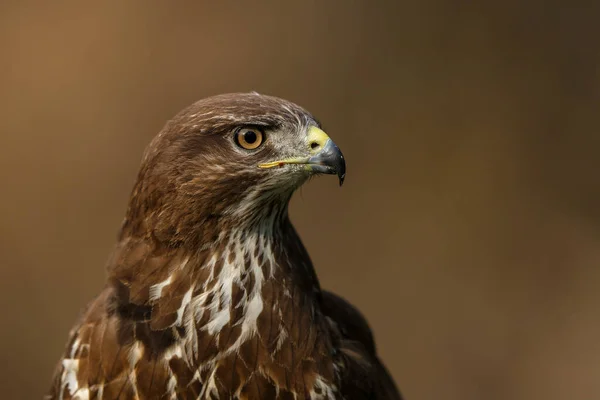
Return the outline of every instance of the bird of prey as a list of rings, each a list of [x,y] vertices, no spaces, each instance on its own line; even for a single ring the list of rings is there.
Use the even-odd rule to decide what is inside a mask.
[[[66,349],[57,367],[47,399],[400,399],[400,394],[377,355],[371,331],[362,315],[342,298],[321,289],[309,256],[288,217],[288,203],[294,191],[315,174],[336,174],[341,185],[345,176],[345,160],[340,150],[310,113],[289,101],[252,92],[220,95],[197,101],[170,120],[146,149],[115,248],[107,264],[108,277],[104,289],[85,309],[70,334]]]

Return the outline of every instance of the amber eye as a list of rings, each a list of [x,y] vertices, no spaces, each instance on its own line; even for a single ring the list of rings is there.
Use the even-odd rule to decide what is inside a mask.
[[[236,133],[235,138],[236,143],[241,147],[245,149],[252,150],[257,148],[263,143],[264,137],[263,133],[259,130],[254,128],[242,128]]]

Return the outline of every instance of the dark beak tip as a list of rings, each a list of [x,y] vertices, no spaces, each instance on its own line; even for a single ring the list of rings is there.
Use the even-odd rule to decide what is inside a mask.
[[[340,151],[340,159],[339,163],[337,167],[337,173],[339,180],[340,187],[341,187],[344,181],[346,173],[346,168],[345,161],[343,155],[342,156]]]
[[[334,142],[329,139],[323,149],[315,155],[309,158],[309,163],[313,165],[313,170],[321,173],[334,174],[338,176],[340,186],[342,186],[345,179],[346,171],[346,165],[344,157],[338,146]]]

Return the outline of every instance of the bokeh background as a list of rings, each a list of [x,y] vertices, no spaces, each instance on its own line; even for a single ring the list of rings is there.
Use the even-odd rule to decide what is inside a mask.
[[[0,7],[0,375],[2,399],[33,399],[42,397],[78,312],[103,286],[104,265],[115,239],[144,147],[173,114],[196,99],[223,92],[254,90],[294,100],[314,113],[343,150],[349,163],[346,184],[340,190],[332,177],[315,180],[293,198],[291,214],[312,256],[323,286],[347,297],[363,311],[374,329],[381,355],[408,399],[513,400],[600,398],[600,84],[600,2],[501,2],[407,1],[251,2],[1,2]]]

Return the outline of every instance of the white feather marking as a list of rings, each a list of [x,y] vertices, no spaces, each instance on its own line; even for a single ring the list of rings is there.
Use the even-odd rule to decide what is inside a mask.
[[[212,335],[218,332],[229,322],[230,318],[230,314],[229,309],[225,309],[220,311],[215,315],[213,315],[211,320],[207,325],[208,332]]]
[[[138,341],[136,342],[135,342],[130,351],[128,356],[130,368],[133,370],[141,358],[143,354],[143,349],[142,344]]]
[[[171,283],[172,278],[170,275],[167,279],[161,282],[151,286],[149,290],[149,299],[152,303],[153,302],[159,299],[161,296],[163,288]]]
[[[263,310],[264,306],[261,293],[264,276],[262,268],[255,257],[252,257],[252,261],[251,266],[254,277],[255,283],[250,299],[247,304],[243,321],[242,330],[242,335],[245,339],[248,334],[256,332],[257,327],[256,325],[258,318]],[[256,243],[257,239],[251,242]]]
[[[193,289],[193,285],[186,293],[183,298],[182,301],[181,306],[178,308],[177,313],[177,318],[175,322],[175,326],[180,326],[182,323],[183,316],[185,309],[190,302],[191,301]]]
[[[200,382],[201,381],[200,374],[200,370],[197,369],[194,374],[192,378],[192,381],[196,380]]]
[[[89,390],[88,388],[80,388],[75,394],[73,398],[75,400],[89,400],[90,395]]]
[[[280,327],[277,341],[276,345],[276,349],[277,351],[280,350],[283,344],[283,343],[288,336],[287,332],[285,329],[281,329],[284,327]]]
[[[262,299],[260,295],[257,295],[252,298],[248,304],[246,309],[246,313],[243,320],[242,327],[242,332],[235,345],[236,348],[251,335],[256,332],[257,328],[257,320],[264,307]]]
[[[80,338],[78,336],[78,338],[74,340],[71,350],[70,358],[74,359],[81,342]]]
[[[174,357],[182,358],[182,348],[177,344],[166,350],[164,354],[164,358],[167,362],[171,360]]]
[[[177,384],[177,380],[174,374],[171,371],[171,376],[167,384],[167,392],[170,393],[171,393],[171,398],[175,398],[176,400],[176,396],[175,389]]]
[[[215,379],[215,375],[217,368],[213,368],[210,376],[199,397],[200,398],[204,398],[205,395],[214,395],[218,397],[218,392],[216,383]]]
[[[244,319],[246,323],[255,325],[258,318],[263,309],[263,303],[261,295],[256,294],[250,301],[247,306],[245,318]]]
[[[335,399],[337,390],[336,386],[332,384],[325,381],[321,376],[317,376],[312,391],[311,389],[310,395],[311,399],[319,400],[324,399]],[[318,388],[320,393],[318,395],[314,389]]]
[[[104,384],[100,384],[98,385],[97,396],[98,400],[102,400],[103,398]]]
[[[230,310],[232,299],[232,286],[234,282],[239,282],[240,270],[226,260],[225,261],[218,277],[219,283],[217,289],[218,296],[214,296],[214,300],[209,306],[211,313],[211,318],[206,327],[211,335],[219,332],[231,319]],[[236,256],[236,260],[239,258],[239,252]]]
[[[77,376],[79,365],[79,360],[67,359],[62,360],[63,368],[63,373],[61,379],[63,390],[66,386],[71,396],[77,391],[78,387],[78,383]]]

